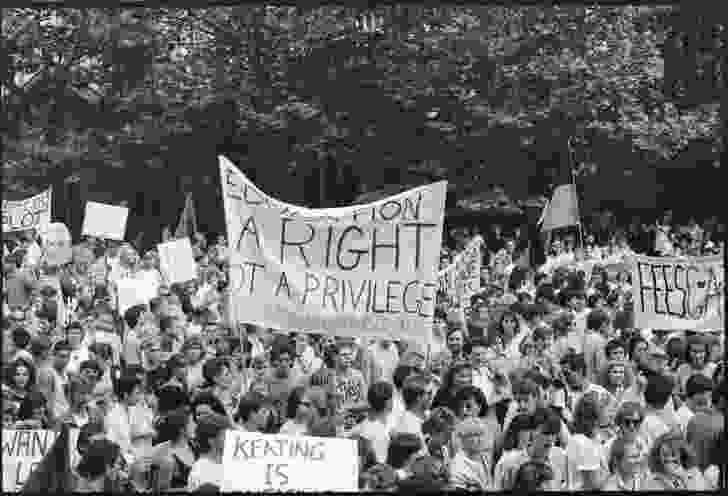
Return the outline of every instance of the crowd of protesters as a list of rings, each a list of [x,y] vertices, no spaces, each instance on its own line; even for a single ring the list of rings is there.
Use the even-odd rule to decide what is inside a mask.
[[[480,291],[461,306],[441,298],[434,325],[442,334],[441,347],[409,342],[345,338],[297,329],[267,329],[251,325],[227,325],[227,244],[224,237],[192,236],[198,278],[185,284],[166,284],[155,249],[141,253],[129,244],[88,238],[73,247],[72,263],[56,268],[45,265],[39,240],[29,231],[3,246],[3,429],[55,429],[66,423],[80,430],[77,446],[80,462],[73,467],[77,491],[199,491],[221,489],[225,476],[221,459],[226,431],[233,429],[263,433],[353,438],[359,445],[361,490],[638,490],[703,490],[719,488],[728,390],[724,367],[724,329],[696,332],[633,328],[629,270],[608,270],[598,262],[635,252],[668,255],[699,255],[724,252],[722,224],[674,226],[669,212],[651,227],[634,225],[617,233],[587,230],[582,247],[576,234],[552,237],[545,264],[533,268],[521,254],[525,233],[496,230],[485,235]],[[154,280],[159,291],[148,303],[117,312],[114,283],[124,276]],[[453,230],[442,251],[443,267],[479,230]],[[595,262],[589,275],[573,265],[584,260]]]

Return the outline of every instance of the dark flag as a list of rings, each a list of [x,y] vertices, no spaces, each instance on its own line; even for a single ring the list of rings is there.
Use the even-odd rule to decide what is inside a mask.
[[[52,494],[73,492],[75,486],[70,461],[70,427],[64,423],[60,432],[51,448],[29,476],[22,489],[21,493],[47,493]]]

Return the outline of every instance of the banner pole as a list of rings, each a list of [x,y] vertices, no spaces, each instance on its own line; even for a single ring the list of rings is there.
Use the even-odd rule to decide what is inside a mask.
[[[577,227],[578,229],[578,235],[579,247],[583,249],[583,232],[579,204],[575,170],[574,171],[574,166],[575,162],[573,158],[573,150],[571,142],[573,136],[567,140],[567,144],[569,152],[569,165],[571,176],[572,183],[574,190],[578,221]]]

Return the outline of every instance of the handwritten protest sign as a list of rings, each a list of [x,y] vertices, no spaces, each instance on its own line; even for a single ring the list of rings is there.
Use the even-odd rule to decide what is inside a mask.
[[[94,202],[87,202],[86,205],[82,234],[106,239],[119,240],[123,240],[125,235],[127,218],[128,218],[128,208]]]
[[[160,266],[169,283],[185,282],[196,278],[197,274],[197,268],[189,238],[185,237],[180,239],[158,244],[158,249],[160,262]]]
[[[53,222],[42,228],[41,236],[43,244],[43,257],[46,263],[50,266],[59,266],[70,262],[72,258],[72,241],[70,233],[65,224],[58,222]]]
[[[33,469],[39,464],[45,455],[52,447],[56,437],[56,432],[48,430],[24,430],[2,429],[2,440],[3,492],[20,492]]]
[[[334,209],[299,209],[263,196],[232,164],[221,158],[220,164],[230,252],[230,318],[235,321],[282,329],[296,328],[336,333],[340,335],[382,337],[426,341],[434,312],[437,264],[442,231],[446,182],[420,187],[370,204]]]
[[[147,304],[150,300],[156,296],[157,288],[152,285],[147,279],[124,278],[116,281],[116,290],[117,294],[118,310],[122,316],[125,311],[133,306],[140,304]]]
[[[51,220],[52,200],[52,188],[48,188],[47,190],[34,196],[18,201],[2,200],[2,232],[8,232],[19,231],[31,229],[36,229],[42,226],[49,224]]]
[[[639,328],[647,327],[657,329],[680,330],[701,330],[724,329],[724,278],[725,268],[722,256],[694,257],[687,258],[634,256],[631,261],[635,324]]]
[[[231,430],[226,435],[223,457],[223,469],[226,476],[222,491],[307,491],[311,492],[328,491],[358,491],[358,472],[359,464],[355,440],[339,438],[323,438],[304,436],[295,436],[273,435]]]

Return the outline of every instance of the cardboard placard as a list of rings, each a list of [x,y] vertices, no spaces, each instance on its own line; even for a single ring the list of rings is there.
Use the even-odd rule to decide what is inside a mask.
[[[129,212],[128,208],[94,202],[87,202],[86,206],[82,234],[106,239],[119,240],[123,240],[125,235],[127,218]]]

